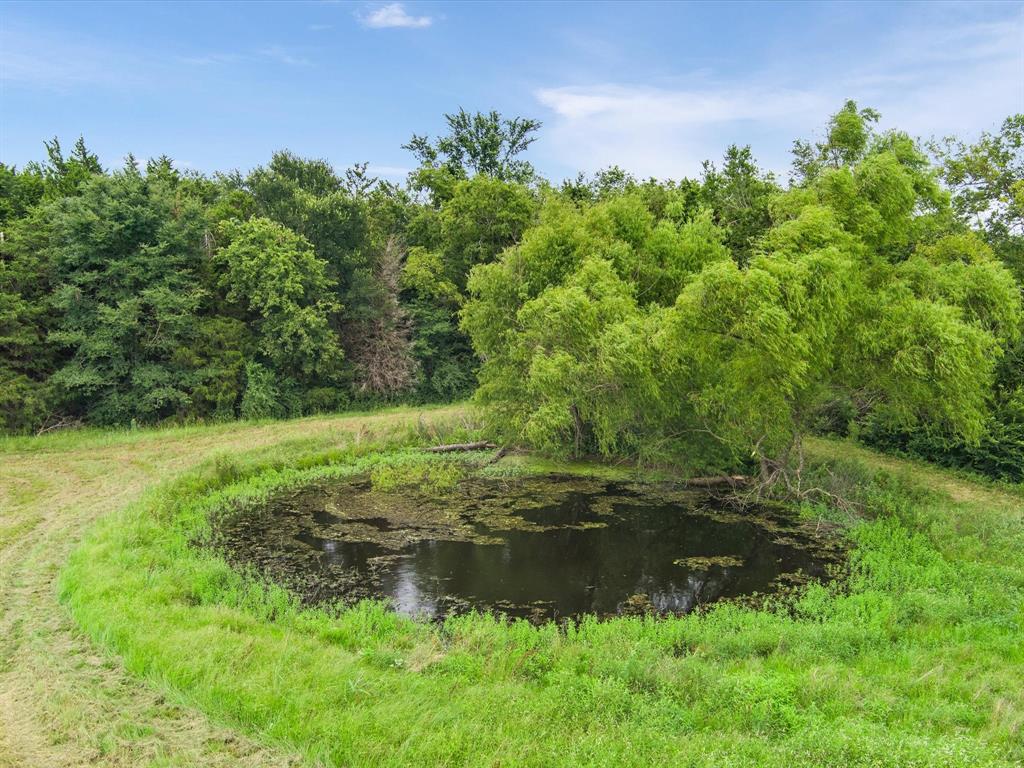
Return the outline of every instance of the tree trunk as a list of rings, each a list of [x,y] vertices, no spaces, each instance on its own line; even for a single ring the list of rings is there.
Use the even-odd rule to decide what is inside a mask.
[[[581,445],[583,426],[577,405],[573,404],[570,407],[570,412],[573,417],[574,423],[574,458],[579,458]]]

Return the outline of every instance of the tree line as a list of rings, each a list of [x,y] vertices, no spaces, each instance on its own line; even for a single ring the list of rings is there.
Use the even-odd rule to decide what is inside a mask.
[[[553,185],[522,158],[542,127],[536,121],[460,111],[448,116],[445,136],[413,136],[406,146],[419,164],[403,185],[376,179],[363,164],[343,170],[281,150],[249,174],[182,172],[166,157],[107,171],[82,140],[67,154],[55,139],[45,144],[45,162],[0,167],[0,425],[8,432],[34,432],[72,423],[111,425],[290,416],[391,402],[440,402],[477,395],[492,433],[506,441],[555,451],[655,458],[666,453],[695,456],[703,466],[749,463],[779,482],[791,482],[803,435],[813,431],[855,432],[869,441],[1010,477],[1024,475],[1024,407],[1021,290],[1024,273],[1024,115],[970,144],[951,139],[923,144],[898,131],[877,131],[878,113],[849,102],[830,119],[820,141],[797,141],[788,184],[757,167],[749,147],[732,146],[696,179],[641,180],[616,167]]]

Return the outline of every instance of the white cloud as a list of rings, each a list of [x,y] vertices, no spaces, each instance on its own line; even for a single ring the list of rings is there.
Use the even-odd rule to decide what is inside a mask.
[[[895,38],[893,57],[868,73],[904,78],[889,88],[879,84],[859,88],[860,100],[878,107],[887,123],[917,135],[972,134],[991,128],[1011,113],[1024,111],[1024,16],[1018,15],[1013,19],[920,31]]]
[[[400,166],[380,165],[372,163],[368,165],[368,175],[373,176],[389,179],[404,179],[413,169],[408,167]]]
[[[622,82],[593,85],[561,85],[536,89],[534,96],[549,113],[536,151],[542,164],[592,171],[615,163],[643,176],[673,177],[698,175],[702,160],[719,158],[729,143],[752,143],[755,155],[768,167],[782,174],[787,170],[792,139],[811,136],[848,97],[882,111],[884,128],[895,127],[923,137],[953,133],[968,136],[995,127],[1006,115],[1024,110],[1024,46],[1020,45],[1024,26],[1020,16],[1003,21],[914,29],[892,35],[882,54],[857,66],[832,71],[795,58],[787,70],[776,62],[770,71],[747,70],[742,80],[715,78],[704,72],[667,87]]]
[[[702,160],[715,158],[750,125],[786,126],[791,132],[810,119],[826,113],[833,103],[818,93],[795,89],[743,87],[697,83],[691,87],[674,89],[613,84],[585,87],[542,88],[535,93],[537,100],[554,113],[554,119],[547,121],[543,141],[568,166],[592,171],[615,163],[642,176],[675,177],[699,174]]]
[[[771,119],[813,106],[809,95],[801,91],[725,90],[706,91],[698,90],[675,90],[646,87],[633,87],[610,84],[601,86],[578,88],[567,87],[541,89],[536,94],[539,101],[562,117],[570,119],[600,119],[628,113],[636,120],[653,124],[696,125],[745,119]]]
[[[15,24],[0,24],[0,81],[17,86],[42,88],[63,93],[75,88],[90,87],[130,88],[145,85],[152,72],[145,58],[112,49],[106,46],[68,37],[54,31],[25,28]]]
[[[308,58],[296,54],[280,45],[274,45],[249,53],[213,53],[182,57],[179,61],[194,66],[210,66],[225,65],[243,62],[251,62],[260,58],[267,59],[289,66],[303,67],[312,66],[313,62]]]
[[[307,58],[295,55],[279,45],[274,45],[260,51],[260,55],[290,66],[311,66],[312,62]]]
[[[185,57],[181,59],[183,63],[200,66],[235,63],[242,58],[237,54],[223,54],[213,53],[204,55]]]
[[[367,14],[357,16],[363,25],[373,28],[425,28],[431,26],[433,19],[429,16],[410,16],[402,3],[389,3],[378,8]]]

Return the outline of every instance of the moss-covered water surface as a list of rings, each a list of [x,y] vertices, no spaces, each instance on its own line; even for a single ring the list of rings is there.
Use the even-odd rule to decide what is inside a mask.
[[[321,483],[278,495],[265,504],[216,524],[214,541],[236,565],[249,566],[295,590],[308,604],[384,597],[401,613],[434,619],[476,608],[539,621],[591,614],[602,616],[636,612],[683,613],[716,600],[772,591],[811,578],[824,578],[839,555],[835,541],[777,508],[731,507],[704,494],[662,485],[643,485],[576,477],[530,477],[511,480],[472,478],[443,493],[420,488],[380,491],[365,479]]]

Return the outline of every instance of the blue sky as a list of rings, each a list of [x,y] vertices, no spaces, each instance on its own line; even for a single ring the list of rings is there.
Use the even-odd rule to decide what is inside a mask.
[[[529,157],[542,172],[556,179],[616,163],[644,176],[675,177],[698,174],[702,159],[719,157],[730,142],[750,143],[763,165],[785,171],[793,138],[812,136],[846,97],[880,109],[885,127],[897,126],[919,136],[954,133],[970,136],[995,127],[1009,113],[1024,111],[1024,3],[781,3],[777,4],[332,2],[250,3],[6,3],[0,4],[0,162],[19,164],[43,157],[42,140],[56,134],[68,146],[81,133],[106,165],[117,165],[128,151],[142,159],[167,153],[181,166],[207,171],[252,168],[283,146],[304,155],[327,158],[339,168],[365,160],[381,175],[401,178],[412,162],[401,146],[413,132],[434,134],[442,129],[442,114],[462,107],[535,117],[545,124]]]

